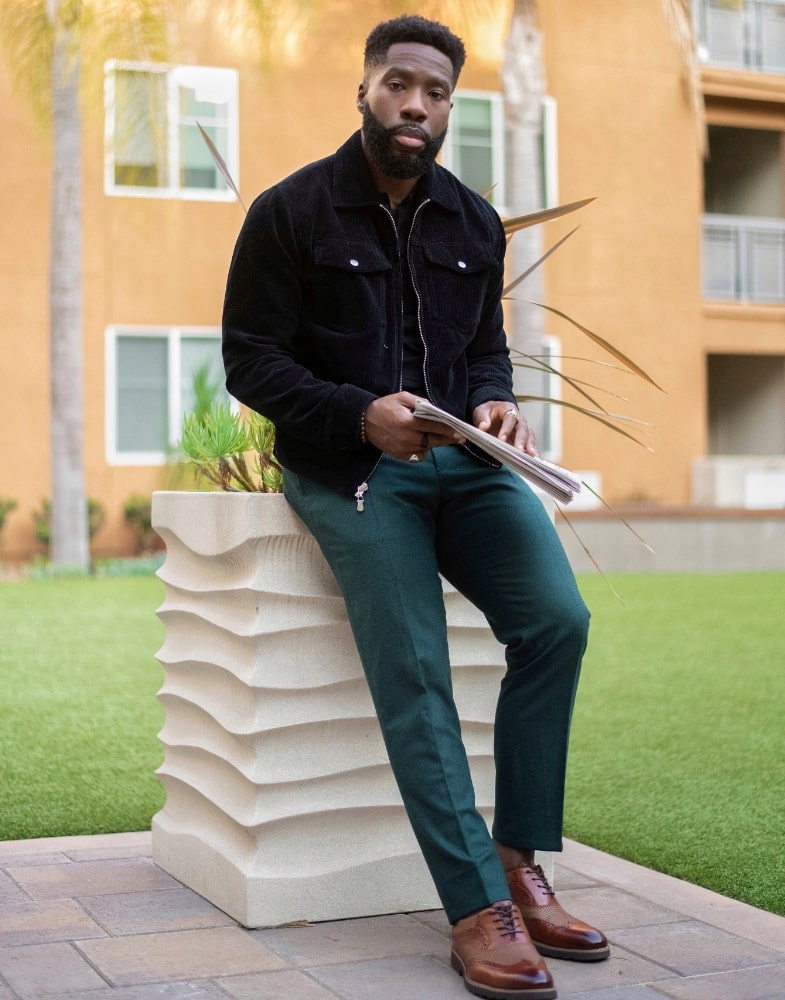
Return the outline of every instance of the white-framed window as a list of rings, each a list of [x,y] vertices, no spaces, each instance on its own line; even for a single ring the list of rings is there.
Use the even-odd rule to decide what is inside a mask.
[[[235,183],[239,185],[238,75],[236,70],[201,66],[170,66],[109,61],[105,68],[105,192],[112,195],[230,201],[235,199],[199,130],[200,124],[217,149]]]
[[[507,138],[503,94],[496,92],[472,91],[459,90],[454,95],[449,128],[442,152],[442,163],[469,187],[488,198],[502,215],[511,212],[509,178],[516,168],[512,160],[511,145]],[[557,104],[554,98],[545,95],[542,100],[542,123],[540,140],[541,172],[541,207],[550,207],[558,204]]]
[[[198,372],[205,369],[220,401],[230,403],[230,398],[224,387],[224,375],[221,352],[221,331],[215,328],[189,327],[109,326],[105,341],[106,443],[107,462],[111,465],[163,465],[180,437],[183,415],[194,407],[194,380]]]
[[[503,95],[496,92],[461,90],[454,94],[449,126],[442,153],[442,163],[471,189],[484,196],[500,211],[506,203],[506,151]]]

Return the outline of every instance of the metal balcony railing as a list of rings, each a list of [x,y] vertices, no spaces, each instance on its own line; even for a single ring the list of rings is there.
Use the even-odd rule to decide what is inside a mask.
[[[693,0],[694,14],[701,58],[709,64],[769,73],[785,74],[785,0]]]
[[[711,214],[702,217],[702,248],[703,294],[706,299],[736,300],[766,303],[785,303],[785,220]]]

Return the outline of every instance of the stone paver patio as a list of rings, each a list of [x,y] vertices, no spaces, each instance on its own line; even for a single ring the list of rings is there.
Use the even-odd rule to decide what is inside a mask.
[[[0,1000],[343,1000],[461,1000],[469,995],[449,965],[449,926],[441,910],[254,930],[246,929],[159,869],[152,861],[149,832],[0,843]],[[555,870],[559,898],[568,908],[606,931],[613,947],[610,961],[587,965],[549,960],[560,998],[588,1000],[785,1000],[785,919],[569,841]]]

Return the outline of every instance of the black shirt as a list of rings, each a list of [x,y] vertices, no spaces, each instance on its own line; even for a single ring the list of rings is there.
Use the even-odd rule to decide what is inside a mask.
[[[424,373],[424,346],[420,332],[418,318],[418,300],[412,279],[407,251],[408,240],[415,209],[422,199],[417,186],[414,190],[398,207],[396,221],[399,254],[401,259],[403,286],[403,342],[402,365],[402,389],[421,396],[426,396],[426,389]]]

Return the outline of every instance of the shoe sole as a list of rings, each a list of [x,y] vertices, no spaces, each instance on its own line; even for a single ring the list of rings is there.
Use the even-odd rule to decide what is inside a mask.
[[[566,949],[560,948],[543,944],[532,939],[532,943],[541,956],[581,962],[595,962],[604,960],[609,958],[610,954],[610,946],[594,950]]]
[[[506,990],[491,988],[475,982],[465,973],[464,965],[458,955],[452,950],[451,955],[451,966],[463,979],[465,988],[474,995],[491,1000],[557,1000],[557,990],[551,987],[539,987],[527,989]]]

